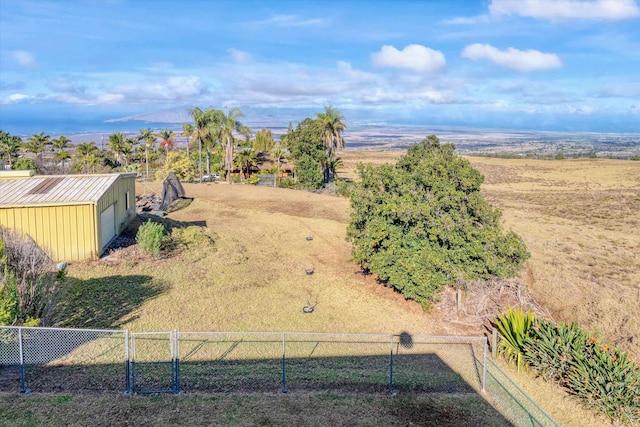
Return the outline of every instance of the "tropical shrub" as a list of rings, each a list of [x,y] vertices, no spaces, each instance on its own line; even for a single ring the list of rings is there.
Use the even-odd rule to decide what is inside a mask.
[[[144,254],[151,255],[156,257],[159,256],[165,229],[163,224],[150,221],[148,221],[140,226],[136,235],[136,240],[140,247],[140,249]]]
[[[37,166],[33,159],[27,158],[22,157],[18,159],[13,163],[12,168],[14,170],[36,170]]]
[[[536,319],[531,329],[525,348],[525,359],[528,364],[539,372],[544,379],[556,381],[566,386],[567,376],[572,363],[575,359],[575,355],[581,352],[587,341],[587,335],[576,323],[561,323],[557,325],[552,321]]]
[[[508,360],[515,361],[519,366],[524,362],[537,371],[543,378],[554,381],[566,388],[569,393],[579,398],[586,406],[594,408],[604,413],[617,423],[636,425],[640,422],[640,367],[619,349],[611,349],[606,345],[600,345],[595,338],[590,338],[586,332],[574,323],[562,323],[556,324],[552,321],[536,319],[530,312],[525,313],[521,310],[509,310],[493,322],[503,335],[500,344],[501,351]]]
[[[498,345],[498,350],[507,360],[516,364],[518,371],[524,365],[524,356],[527,345],[530,332],[535,318],[529,309],[526,313],[521,309],[510,309],[495,319],[494,323],[501,334],[501,339]]]
[[[452,286],[460,279],[467,281],[513,276],[529,254],[522,240],[513,232],[503,234],[500,224],[501,211],[492,208],[479,193],[483,177],[468,161],[454,154],[455,146],[451,144],[441,144],[437,137],[432,135],[409,148],[407,154],[401,157],[395,165],[383,165],[378,167],[358,165],[359,180],[353,187],[350,198],[352,213],[346,236],[352,243],[352,258],[367,271],[377,274],[380,281],[404,294],[405,298],[419,301],[426,310],[434,300],[436,292],[447,286]]]
[[[614,420],[624,423],[636,424],[640,422],[640,368],[636,363],[629,359],[628,355],[619,349],[609,349],[607,345],[601,346],[596,339],[590,338],[581,349],[575,352],[565,379],[565,384],[572,393],[582,399],[587,406],[594,407],[605,413]]]

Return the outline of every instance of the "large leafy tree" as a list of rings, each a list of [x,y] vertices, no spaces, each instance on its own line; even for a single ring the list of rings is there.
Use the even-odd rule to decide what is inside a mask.
[[[479,193],[483,177],[468,161],[454,154],[455,146],[451,144],[441,144],[436,136],[429,137],[410,147],[406,155],[402,156],[395,165],[385,165],[377,167],[359,165],[360,182],[355,185],[351,197],[352,214],[346,237],[352,242],[353,259],[367,271],[377,274],[381,282],[403,293],[406,298],[416,300],[427,310],[439,289],[462,280],[481,280],[514,275],[528,255],[524,242],[513,232],[503,233],[500,223],[501,212],[491,207]]]
[[[254,152],[269,152],[273,147],[275,143],[273,138],[272,131],[264,128],[260,129],[262,130],[256,132],[252,145]]]
[[[327,156],[322,138],[323,134],[323,128],[320,122],[311,118],[307,118],[300,122],[294,130],[290,125],[288,132],[282,139],[290,153],[291,158],[295,164],[295,172],[298,187],[306,189],[316,189],[322,186],[324,179],[324,167],[327,161]]]
[[[12,167],[14,159],[17,159],[19,151],[22,146],[22,139],[18,136],[11,135],[8,133],[0,130],[0,161],[7,161],[9,167]]]

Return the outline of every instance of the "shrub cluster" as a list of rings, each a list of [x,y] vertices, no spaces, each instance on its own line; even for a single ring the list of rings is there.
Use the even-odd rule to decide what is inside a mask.
[[[499,348],[508,359],[517,360],[522,359],[545,379],[554,381],[564,387],[569,393],[578,397],[587,406],[596,408],[617,422],[635,425],[640,422],[640,367],[619,349],[599,344],[597,340],[589,335],[575,323],[555,323],[548,320],[536,319],[529,313],[525,313],[521,310],[511,310],[494,320],[496,325],[504,336]],[[513,357],[518,351],[519,357]]]
[[[145,254],[159,257],[165,229],[164,224],[147,221],[139,227],[136,237],[136,240],[140,247],[141,251]]]
[[[24,238],[13,231],[0,227],[0,325],[13,325],[18,324],[28,326],[46,325],[51,323],[58,293],[55,278],[51,271],[52,261],[48,254],[29,237]]]

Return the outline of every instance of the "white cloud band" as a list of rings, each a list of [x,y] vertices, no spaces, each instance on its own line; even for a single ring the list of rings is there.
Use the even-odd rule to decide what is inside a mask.
[[[537,50],[526,50],[524,51],[513,48],[509,48],[505,50],[501,50],[487,44],[481,44],[477,43],[466,46],[461,55],[462,57],[474,60],[485,59],[497,65],[513,70],[522,72],[544,70],[559,68],[563,66],[562,62],[556,54],[544,53]]]
[[[519,0],[492,0],[489,9],[490,15],[517,15],[530,18],[553,20],[564,19],[623,20],[640,16],[640,10],[635,0]]]

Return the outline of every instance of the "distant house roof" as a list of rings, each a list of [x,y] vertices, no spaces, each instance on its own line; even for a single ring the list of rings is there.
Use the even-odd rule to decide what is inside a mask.
[[[88,204],[97,203],[101,196],[121,177],[135,177],[137,174],[98,174],[94,175],[64,175],[60,176],[44,175],[13,179],[0,179],[0,207],[4,208],[31,205],[41,205],[48,206],[55,205]]]

